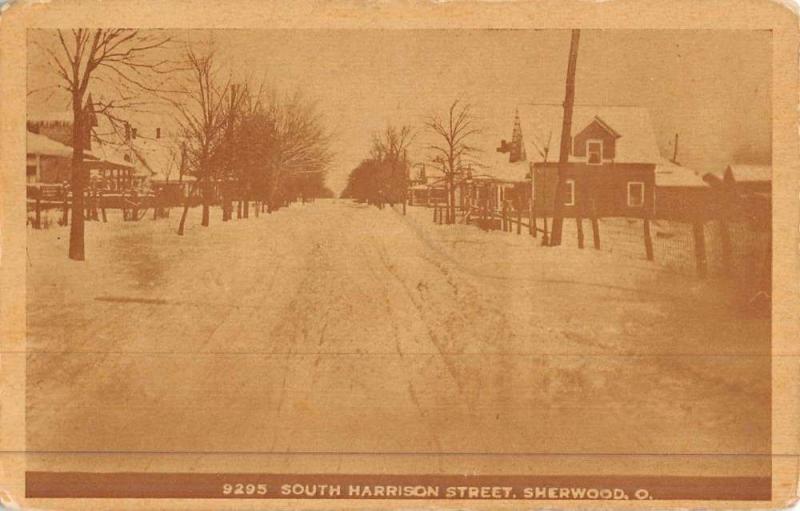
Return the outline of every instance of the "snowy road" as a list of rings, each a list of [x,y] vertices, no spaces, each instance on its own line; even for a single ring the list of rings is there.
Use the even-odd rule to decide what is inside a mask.
[[[658,271],[650,262],[625,260],[588,250],[542,248],[527,236],[432,225],[428,210],[410,208],[408,216],[342,201],[322,201],[247,220],[190,229],[182,239],[174,235],[175,212],[170,220],[88,225],[87,263],[67,261],[64,230],[29,231],[28,304],[28,449],[44,451],[503,452],[763,453],[769,450],[769,322],[737,319],[720,292],[706,283]]]

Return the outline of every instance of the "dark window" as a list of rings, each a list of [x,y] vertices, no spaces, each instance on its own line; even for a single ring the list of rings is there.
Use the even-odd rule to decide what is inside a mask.
[[[587,141],[587,163],[592,164],[598,165],[602,163],[602,142],[598,141]]]

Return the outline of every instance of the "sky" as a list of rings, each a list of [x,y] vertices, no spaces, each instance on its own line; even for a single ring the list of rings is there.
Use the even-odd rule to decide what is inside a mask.
[[[193,40],[213,39],[221,60],[236,80],[261,79],[278,91],[299,91],[316,102],[331,135],[334,157],[327,182],[337,193],[344,187],[349,171],[368,155],[371,135],[391,124],[413,126],[418,134],[410,156],[417,161],[426,161],[429,133],[423,128],[426,117],[445,110],[455,98],[471,103],[483,131],[478,144],[486,151],[493,151],[501,139],[510,139],[515,106],[520,103],[563,103],[570,33],[566,30],[264,30],[184,31],[178,36]],[[672,30],[582,30],[577,64],[575,100],[577,104],[639,105],[649,110],[662,155],[672,157],[675,133],[679,134],[678,161],[699,171],[719,171],[732,161],[768,163],[771,155],[771,35],[770,31]],[[29,110],[52,108],[58,97],[29,94]],[[47,80],[38,71],[29,75],[29,84]]]

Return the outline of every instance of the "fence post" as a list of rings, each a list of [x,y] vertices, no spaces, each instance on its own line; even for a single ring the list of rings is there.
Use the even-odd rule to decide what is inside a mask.
[[[705,242],[704,223],[698,219],[693,222],[693,230],[695,250],[696,266],[697,272],[699,277],[704,278],[707,273],[707,266],[705,246]]]
[[[103,192],[101,190],[99,193],[99,197],[101,212],[102,219],[103,223],[107,223],[107,217],[105,203],[103,196]]]
[[[138,221],[138,193],[134,190],[131,194],[132,201],[131,220],[134,221]]]
[[[593,244],[595,249],[600,250],[600,245],[599,222],[597,216],[597,212],[595,199],[593,197],[591,200],[591,222],[593,238]]]
[[[548,226],[546,212],[543,216],[543,230],[542,245],[544,246],[548,246],[549,244],[549,239]]]
[[[63,190],[63,204],[62,225],[68,225],[69,205],[69,191],[65,188]]]
[[[582,215],[581,217],[579,213],[576,217],[577,234],[578,248],[583,250],[584,246],[584,236],[582,220]]]
[[[522,213],[521,208],[517,208],[517,235],[521,235],[521,223]]]
[[[653,247],[650,226],[650,222],[649,217],[645,216],[643,220],[644,240],[646,256],[648,261],[654,260]]]
[[[720,231],[721,251],[721,255],[724,275],[730,275],[732,272],[732,247],[729,226],[727,220],[723,218],[720,218],[718,223]]]
[[[38,193],[35,200],[35,218],[34,229],[41,229],[41,199]]]
[[[99,221],[98,204],[98,190],[94,189],[91,191],[92,197],[92,208],[91,212],[92,216],[92,220]]]

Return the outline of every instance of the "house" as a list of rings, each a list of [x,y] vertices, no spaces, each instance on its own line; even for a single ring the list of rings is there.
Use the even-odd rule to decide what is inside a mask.
[[[771,214],[772,166],[763,164],[738,164],[734,163],[727,166],[721,174],[715,173],[707,173],[702,177],[711,187],[720,199],[721,210],[714,213],[718,215],[723,215],[731,220],[743,220],[747,222],[753,227],[760,230],[769,231],[771,224]]]
[[[110,192],[122,192],[134,189],[141,189],[146,178],[133,163],[130,150],[126,144],[112,142],[106,139],[94,138],[90,155],[97,161],[88,163],[90,183],[97,188]]]
[[[514,207],[522,207],[522,202],[526,202],[530,196],[530,167],[525,158],[525,149],[522,143],[519,115],[514,120],[511,143],[501,139],[499,148],[495,133],[474,133],[469,141],[469,145],[475,147],[474,164],[466,164],[464,170],[454,178],[454,195],[457,208],[464,213],[474,208],[496,213],[500,212],[509,207],[509,203],[513,203]],[[430,166],[436,178],[431,179],[430,171],[426,188],[430,204],[443,204],[447,203],[445,178],[443,171]],[[413,185],[410,193],[415,194]]]
[[[27,131],[27,146],[26,179],[29,184],[63,184],[71,181],[73,148],[43,135]],[[133,167],[117,155],[113,155],[101,145],[96,143],[93,151],[84,151],[83,166],[89,170],[90,184],[96,184],[98,172],[115,172],[121,175],[133,172]]]
[[[65,183],[71,179],[71,160],[73,140],[73,111],[54,112],[29,114],[27,119],[28,139],[28,152],[27,178],[29,182],[54,183]],[[136,174],[126,147],[123,141],[115,143],[118,139],[111,128],[107,128],[108,133],[98,134],[99,120],[95,113],[91,96],[89,96],[84,111],[86,128],[82,134],[83,164],[89,173],[89,184],[96,188],[113,191],[122,190],[141,185],[142,181]],[[69,157],[54,158],[52,154],[40,154],[36,152],[46,148],[54,149],[55,144],[67,149]]]
[[[566,180],[562,212],[565,217],[594,215],[601,216],[640,216],[653,214],[655,194],[655,168],[661,159],[648,112],[645,108],[633,106],[609,106],[575,105],[573,113],[568,162],[562,166],[558,164],[564,108],[560,105],[529,105],[519,106],[523,142],[527,155],[533,167],[534,208],[537,215],[553,215],[554,199],[560,166]]]
[[[494,153],[486,154],[484,160],[485,167],[479,171],[473,171],[469,180],[468,192],[465,194],[473,207],[485,208],[494,212],[501,212],[508,209],[527,210],[527,204],[531,195],[530,174],[530,167],[529,162],[522,160],[511,161],[511,157],[500,151],[504,148],[502,144]]]
[[[663,159],[655,166],[655,193],[654,216],[661,219],[684,221],[692,221],[707,216],[714,199],[711,188],[700,173],[669,160]]]
[[[199,195],[199,191],[194,188],[195,177],[184,173],[185,169],[184,155],[179,140],[160,127],[137,130],[135,137],[131,141],[132,159],[139,173],[146,177],[146,185],[169,206],[183,204],[184,198],[190,195]]]
[[[43,183],[63,183],[69,181],[71,177],[72,159],[73,148],[42,135],[28,131],[26,141],[26,180],[28,184]]]
[[[720,174],[714,173],[709,173],[704,176],[705,180],[713,181],[714,177],[723,181],[735,183],[736,189],[741,192],[752,193],[761,193],[770,194],[772,181],[772,168],[770,165],[758,164],[746,164],[732,163],[725,168]]]
[[[408,204],[415,206],[431,206],[439,204],[446,204],[447,200],[444,178],[444,174],[442,170],[433,165],[427,165],[423,164],[419,168],[416,174],[409,180],[408,195]]]
[[[478,198],[483,200],[484,196],[489,209],[500,212],[510,208],[521,210],[527,210],[531,194],[531,186],[530,179],[531,167],[527,156],[518,108],[515,113],[511,141],[501,140],[500,145],[487,155],[484,160],[486,167],[484,174],[488,179],[485,186],[486,194],[476,193]]]

